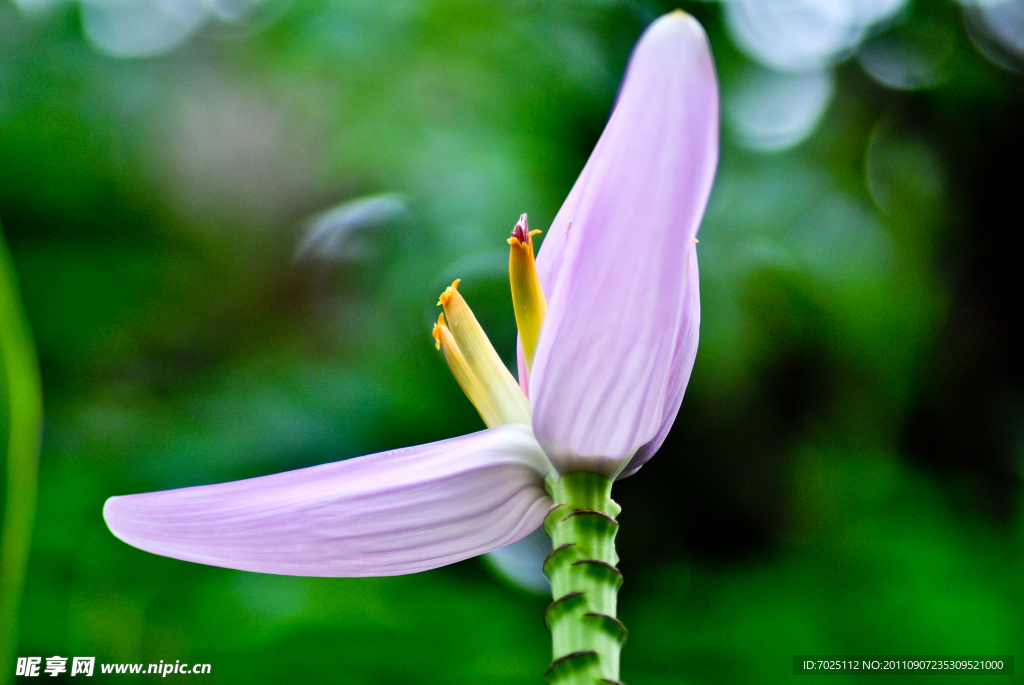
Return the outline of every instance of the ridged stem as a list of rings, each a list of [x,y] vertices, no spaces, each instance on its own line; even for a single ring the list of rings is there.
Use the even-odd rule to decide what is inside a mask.
[[[6,473],[7,487],[0,542],[0,685],[13,681],[16,652],[18,648],[18,622],[36,504],[38,456],[41,438],[42,404],[38,365],[31,333],[21,305],[15,272],[2,233],[0,233],[0,354],[3,366],[1,378],[5,380],[9,413]]]
[[[556,504],[545,520],[545,529],[553,543],[553,550],[544,563],[544,571],[552,583],[553,602],[546,611],[545,622],[552,634],[553,660],[545,675],[553,685],[604,685],[619,683],[619,660],[621,648],[626,639],[626,629],[616,617],[617,593],[622,583],[614,541],[618,529],[617,516],[621,509],[610,497],[612,481],[595,473],[574,472],[548,481],[547,489]]]

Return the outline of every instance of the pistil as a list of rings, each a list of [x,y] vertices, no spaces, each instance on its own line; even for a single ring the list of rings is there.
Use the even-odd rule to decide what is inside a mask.
[[[531,367],[534,354],[546,311],[546,303],[536,268],[532,236],[542,232],[538,230],[530,232],[528,225],[527,214],[523,213],[516,224],[508,241],[510,248],[510,258],[509,267],[512,297],[516,320],[522,342],[527,368]]]

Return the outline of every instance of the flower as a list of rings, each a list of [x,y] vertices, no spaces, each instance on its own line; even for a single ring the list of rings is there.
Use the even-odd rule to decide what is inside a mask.
[[[417,572],[474,556],[518,541],[539,526],[552,505],[544,480],[580,470],[611,478],[633,474],[659,448],[676,416],[697,352],[699,297],[695,237],[711,188],[718,156],[718,86],[707,38],[695,19],[678,11],[653,22],[635,48],[612,115],[594,151],[549,230],[534,266],[532,236],[524,214],[511,239],[510,271],[520,333],[519,385],[500,362],[454,283],[440,298],[445,310],[433,333],[458,381],[483,416],[487,430],[447,440],[249,480],[110,498],[103,509],[109,529],[124,542],[154,553],[207,564],[268,573],[315,576],[380,576]]]

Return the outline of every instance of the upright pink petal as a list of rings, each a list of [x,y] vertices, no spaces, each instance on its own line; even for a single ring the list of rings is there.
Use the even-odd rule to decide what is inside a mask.
[[[680,407],[695,361],[698,343],[700,319],[699,281],[697,265],[696,244],[691,249],[690,269],[686,286],[686,299],[689,304],[684,307],[685,314],[682,321],[668,380],[668,401],[665,405],[660,428],[653,439],[639,448],[618,477],[620,479],[633,475],[648,460],[658,451],[669,433]]]
[[[544,490],[543,479],[550,467],[527,426],[507,425],[452,439],[254,479],[167,491],[108,498],[103,512],[110,531],[127,543],[152,553],[217,566],[274,574],[342,577],[399,575],[431,569],[497,549],[525,537],[541,524],[552,503]]]
[[[697,340],[692,309],[699,296],[687,289],[687,270],[695,235],[701,221],[717,165],[719,104],[717,79],[706,36],[695,19],[679,11],[663,17],[650,26],[636,46],[614,111],[598,144],[545,241],[537,262],[549,303],[529,382],[535,436],[559,471],[590,470],[615,476],[640,447],[655,440],[670,414],[673,418],[688,374],[687,354]]]

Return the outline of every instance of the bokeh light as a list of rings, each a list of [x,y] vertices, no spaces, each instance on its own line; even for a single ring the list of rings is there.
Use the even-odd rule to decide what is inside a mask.
[[[734,86],[735,90],[726,93],[723,109],[728,122],[733,126],[738,140],[743,145],[757,150],[772,151],[785,149],[800,143],[811,134],[821,119],[832,98],[834,83],[831,72],[827,70],[794,74],[782,73],[750,66]]]
[[[1000,2],[988,2],[968,5],[965,9],[965,17],[969,34],[976,47],[994,62],[1006,68],[1017,71],[1024,69],[1024,3],[1020,0],[1004,0]]]
[[[901,10],[907,0],[728,0],[724,5],[725,16],[731,37],[745,53],[769,67],[785,71],[808,71],[821,69],[847,56],[875,24],[891,19]]]

